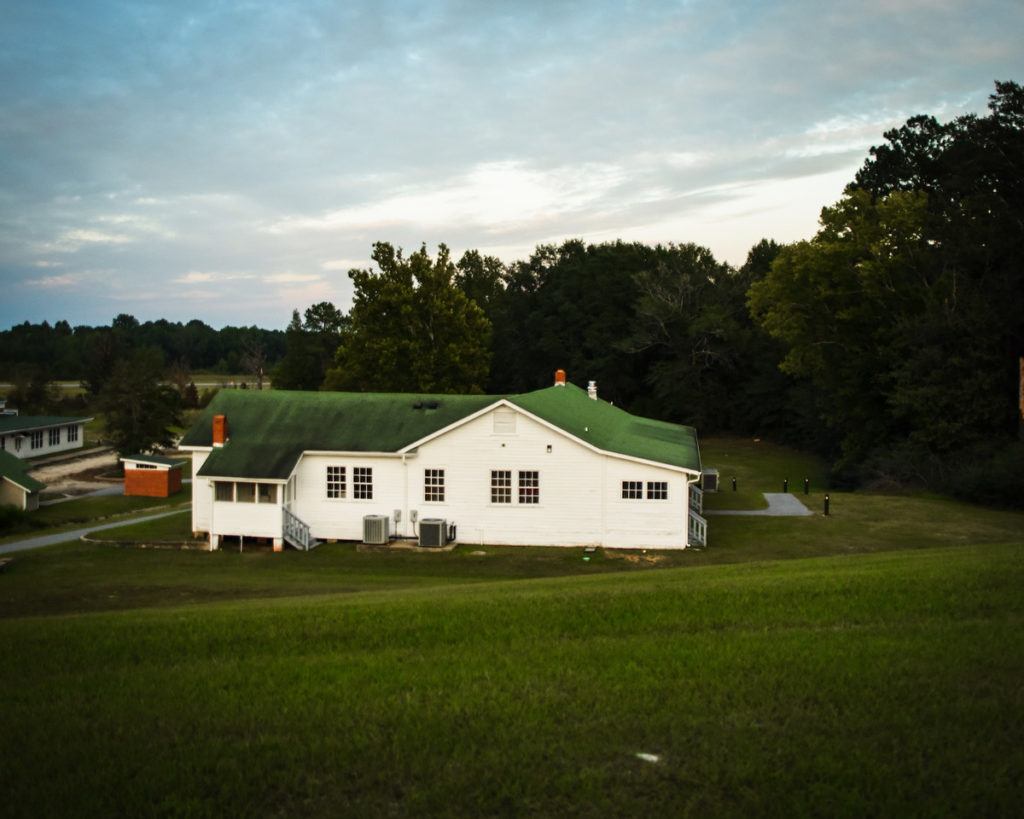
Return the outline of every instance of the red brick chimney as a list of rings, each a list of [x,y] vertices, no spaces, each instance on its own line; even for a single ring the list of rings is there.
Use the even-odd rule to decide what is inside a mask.
[[[212,434],[212,438],[213,446],[220,447],[224,445],[228,439],[228,425],[226,415],[218,414],[213,417]]]
[[[555,373],[555,378],[554,385],[564,387],[566,382],[566,372],[562,369],[558,369]]]

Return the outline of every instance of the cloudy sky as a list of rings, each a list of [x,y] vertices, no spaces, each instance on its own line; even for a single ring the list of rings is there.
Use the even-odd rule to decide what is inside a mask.
[[[372,241],[481,250],[509,261],[527,256],[536,245],[578,236],[590,241],[699,242],[734,264],[763,236],[788,241],[812,236],[820,208],[836,199],[882,131],[922,111],[946,118],[983,109],[995,79],[1024,80],[1024,2],[913,0],[747,2],[473,2],[333,2],[4,0],[0,37],[0,329],[28,319],[106,324],[115,315],[283,327],[293,309],[326,299],[346,308],[352,294],[347,269],[368,266]]]

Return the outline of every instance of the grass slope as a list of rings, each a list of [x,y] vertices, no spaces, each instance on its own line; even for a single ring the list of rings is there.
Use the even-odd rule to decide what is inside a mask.
[[[828,470],[824,462],[812,455],[769,442],[745,438],[708,438],[701,441],[702,462],[705,468],[718,468],[720,473],[720,491],[716,493],[705,493],[705,508],[710,510],[753,509],[766,508],[763,492],[783,492],[783,480],[788,478],[790,491],[802,498],[804,478],[808,478],[812,489],[819,493],[825,488]],[[735,477],[737,481],[737,492],[732,492],[731,481]]]
[[[1009,815],[1024,799],[1022,744],[1024,653],[1024,563],[1019,545],[984,545],[807,560],[481,584],[283,599],[0,621],[5,810],[12,815],[115,814],[265,815],[414,814],[646,815],[769,814]],[[637,758],[638,751],[659,756],[654,764]]]

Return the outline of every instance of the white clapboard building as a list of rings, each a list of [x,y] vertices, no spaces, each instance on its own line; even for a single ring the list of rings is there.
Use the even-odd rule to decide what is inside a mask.
[[[193,531],[208,536],[212,550],[229,538],[257,538],[307,549],[326,539],[385,543],[392,538],[415,539],[427,546],[449,543],[676,549],[706,543],[706,523],[700,515],[700,454],[694,428],[634,416],[598,398],[593,382],[587,391],[568,383],[560,370],[552,387],[514,396],[436,395],[222,390],[181,441],[181,449],[193,453]]]

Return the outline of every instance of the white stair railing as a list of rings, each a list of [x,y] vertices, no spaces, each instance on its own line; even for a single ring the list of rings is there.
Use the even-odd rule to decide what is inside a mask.
[[[690,509],[699,513],[703,513],[703,490],[695,484],[690,485],[689,493]]]
[[[317,546],[317,541],[311,536],[310,527],[287,509],[283,509],[283,537],[295,547],[307,551]]]
[[[689,545],[694,546],[694,545],[707,546],[707,521],[699,514],[690,509],[689,516]]]

